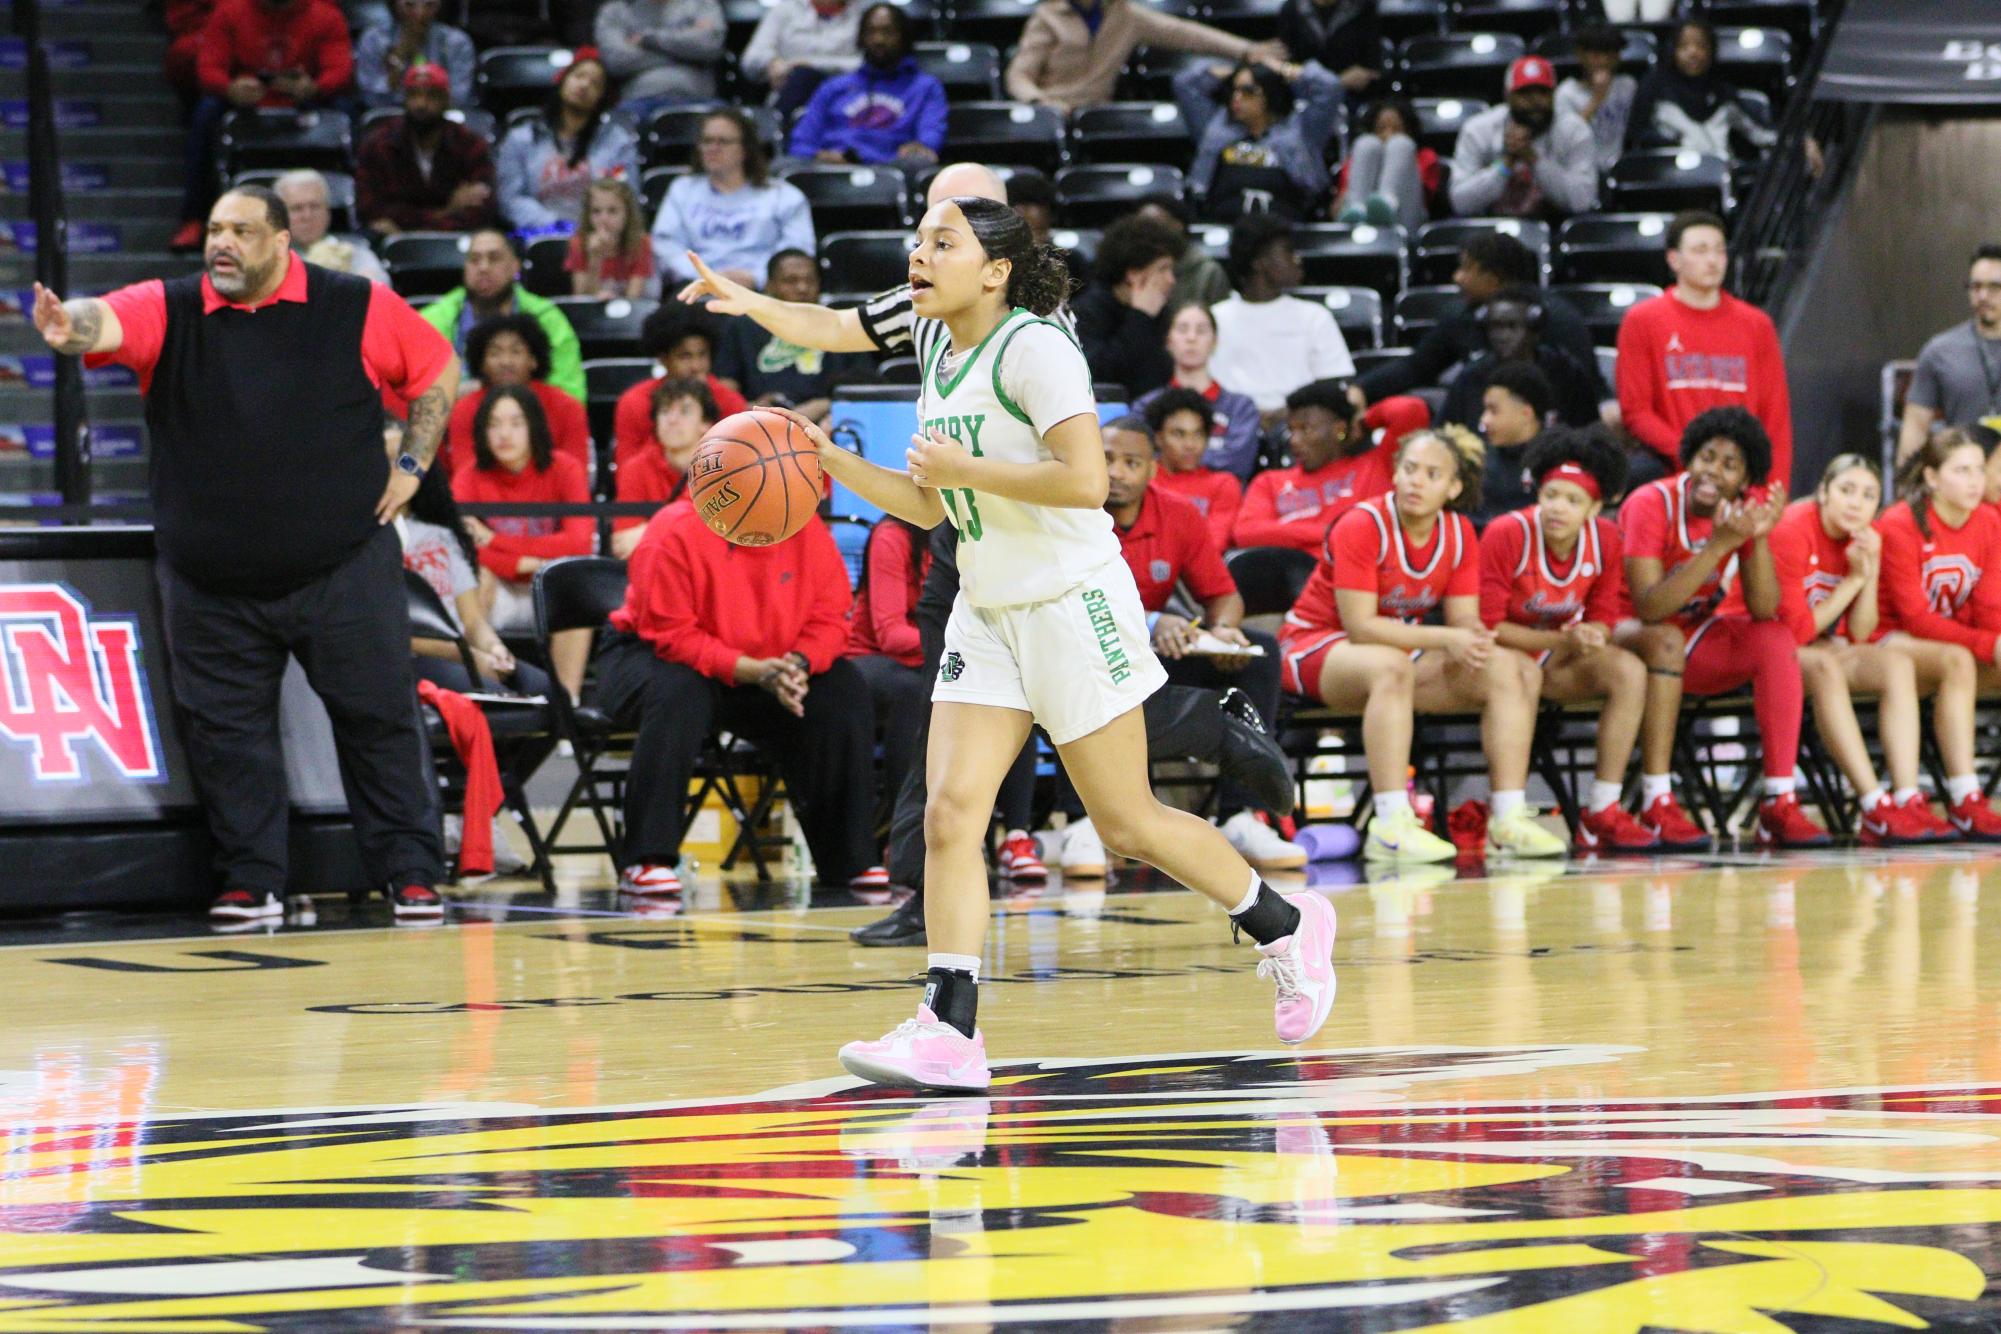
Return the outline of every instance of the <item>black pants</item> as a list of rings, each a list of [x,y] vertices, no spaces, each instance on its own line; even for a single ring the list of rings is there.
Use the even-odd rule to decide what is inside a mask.
[[[461,661],[412,654],[413,668],[418,678],[429,681],[443,689],[461,693],[472,691],[492,691],[497,683],[484,678],[478,682],[473,681]],[[523,695],[546,695],[553,687],[552,678],[540,666],[517,659],[515,671],[499,683]]]
[[[625,800],[626,857],[629,863],[674,864],[679,859],[688,789],[701,748],[718,726],[752,739],[773,758],[794,803],[822,882],[841,885],[874,864],[872,763],[874,715],[867,684],[852,662],[844,659],[811,678],[803,718],[788,713],[769,692],[754,686],[726,686],[686,666],[661,660],[648,643],[631,635],[608,633],[596,661],[599,703],[623,725],[637,728]]]
[[[216,846],[220,887],[283,895],[287,880],[288,798],[280,733],[280,690],[288,656],[296,658],[330,715],[343,786],[367,873],[378,885],[434,885],[444,873],[435,790],[410,669],[410,634],[396,533],[385,526],[345,563],[292,593],[268,598],[212,593],[188,583],[163,560],[156,565],[170,650],[171,679],[192,775]]]

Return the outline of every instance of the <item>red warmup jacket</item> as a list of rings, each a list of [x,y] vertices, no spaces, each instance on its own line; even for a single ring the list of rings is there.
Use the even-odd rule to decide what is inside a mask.
[[[614,406],[615,467],[623,468],[631,455],[656,446],[655,426],[651,409],[651,397],[659,382],[658,378],[639,381],[621,394]],[[706,376],[706,383],[716,403],[721,419],[747,410],[747,402],[741,394],[725,385],[714,374]]]
[[[628,563],[629,583],[626,603],[609,618],[613,628],[643,638],[663,660],[684,664],[727,685],[735,684],[734,671],[739,658],[776,658],[795,651],[807,658],[809,674],[823,673],[842,655],[848,641],[851,598],[847,570],[830,532],[817,516],[795,537],[766,547],[739,547],[712,533],[691,504],[677,502],[654,516]]]
[[[1980,663],[1995,663],[1996,645],[2001,639],[2001,576],[1984,577],[1986,571],[2001,565],[2001,514],[1994,506],[1980,505],[1958,530],[1947,526],[1933,510],[1927,516],[1928,538],[1919,528],[1909,502],[1900,502],[1886,511],[1876,524],[1882,539],[1882,568],[1879,580],[1883,631],[1901,630],[1920,638],[1959,644],[1969,649]]]
[[[588,417],[583,405],[567,393],[542,381],[532,381],[529,386],[542,407],[549,426],[554,449],[558,454],[570,457],[588,472],[591,448]],[[484,388],[459,398],[450,415],[438,462],[451,477],[474,462],[473,425],[478,411],[487,396]]]
[[[931,562],[928,537],[891,518],[879,521],[866,544],[864,577],[854,603],[853,625],[846,651],[847,656],[883,655],[911,668],[923,664],[922,637],[912,616]],[[922,548],[913,561],[913,547],[921,543]]]
[[[1713,310],[1689,308],[1672,291],[1634,306],[1621,324],[1617,345],[1617,394],[1626,429],[1680,470],[1680,439],[1687,424],[1710,407],[1743,406],[1759,419],[1772,439],[1773,477],[1790,486],[1793,446],[1789,391],[1779,339],[1771,319],[1760,309],[1725,293]],[[1753,485],[1763,485],[1767,479],[1752,478]]]
[[[565,556],[591,554],[595,547],[595,523],[589,516],[559,517],[496,516],[482,521],[495,533],[493,541],[479,550],[480,563],[500,579],[521,581],[520,561],[525,555],[547,560]],[[584,468],[566,455],[554,454],[545,472],[530,466],[515,474],[500,466],[483,470],[473,466],[462,468],[453,479],[455,499],[465,503],[589,503],[591,498]]]
[[[616,500],[622,503],[650,503],[663,504],[674,498],[685,474],[669,462],[663,449],[657,446],[633,455],[616,469]],[[614,519],[614,531],[645,525],[648,519],[635,516]]]
[[[1382,432],[1379,442],[1363,452],[1336,458],[1310,474],[1297,465],[1267,470],[1252,477],[1233,526],[1232,543],[1238,547],[1268,546],[1293,548],[1320,555],[1334,523],[1353,507],[1389,490],[1395,454],[1403,436],[1430,424],[1430,412],[1423,400],[1413,397],[1390,397],[1370,407],[1363,419],[1365,430]]]
[[[314,78],[320,98],[329,98],[349,89],[353,81],[353,57],[346,21],[340,9],[328,0],[307,0],[279,14],[261,0],[219,0],[203,32],[197,68],[202,93],[222,97],[232,79],[246,74],[265,79],[293,70],[302,70]],[[280,107],[292,105],[290,98],[270,89],[261,105]]]

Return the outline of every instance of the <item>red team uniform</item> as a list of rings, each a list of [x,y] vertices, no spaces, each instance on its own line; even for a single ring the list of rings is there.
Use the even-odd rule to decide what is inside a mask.
[[[1835,592],[1850,572],[1845,539],[1829,537],[1822,522],[1818,502],[1810,497],[1791,503],[1767,541],[1781,588],[1780,616],[1802,647],[1822,637],[1849,641],[1847,614],[1824,632],[1814,630],[1813,610]],[[1749,615],[1740,588],[1734,588],[1721,609],[1726,614]],[[1871,642],[1885,634],[1879,610],[1879,624]]]
[[[1338,457],[1309,473],[1297,465],[1268,469],[1254,476],[1243,497],[1231,538],[1236,547],[1277,546],[1321,553],[1333,525],[1351,508],[1390,489],[1396,451],[1405,435],[1429,425],[1430,411],[1421,399],[1397,396],[1372,406],[1363,418],[1364,430],[1383,432],[1381,441],[1361,453]]]
[[[1959,644],[1969,649],[1981,664],[1994,663],[1997,637],[2001,637],[2001,577],[1986,579],[1983,572],[2001,562],[2001,510],[1985,504],[1976,507],[1964,525],[1954,530],[1933,511],[1927,515],[1928,537],[1921,531],[1908,501],[1891,507],[1876,523],[1882,537],[1881,620],[1885,632],[1900,630],[1919,638]]]
[[[1490,627],[1506,622],[1545,632],[1560,632],[1579,622],[1616,626],[1626,614],[1622,540],[1615,525],[1601,515],[1579,533],[1576,545],[1567,560],[1557,561],[1545,544],[1539,507],[1531,506],[1495,518],[1480,538],[1480,589],[1482,622]],[[1537,660],[1547,660],[1547,650]]]
[[[1322,665],[1327,651],[1348,638],[1341,622],[1335,595],[1337,589],[1374,593],[1380,613],[1416,625],[1451,597],[1480,595],[1478,542],[1471,520],[1454,510],[1438,514],[1430,539],[1421,547],[1411,547],[1396,513],[1394,494],[1385,493],[1359,504],[1341,517],[1329,532],[1321,560],[1284,623],[1280,635],[1283,685],[1295,694],[1317,699]]]

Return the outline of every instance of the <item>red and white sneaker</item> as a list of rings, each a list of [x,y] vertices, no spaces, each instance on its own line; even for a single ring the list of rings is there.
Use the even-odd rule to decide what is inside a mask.
[[[873,1083],[902,1088],[987,1092],[991,1078],[985,1055],[983,1034],[977,1031],[970,1039],[942,1021],[927,1007],[920,1005],[917,1014],[878,1040],[850,1042],[839,1049],[839,1062],[850,1074]]]
[[[1711,837],[1689,817],[1671,792],[1656,798],[1645,806],[1638,817],[1639,823],[1657,838],[1659,852],[1703,851],[1710,847]]]
[[[1857,840],[1860,845],[1870,847],[1914,846],[1939,840],[1931,825],[1939,824],[1922,805],[1922,797],[1907,805],[1900,805],[1887,795],[1862,815],[1857,825]],[[1946,834],[1950,835],[1950,826],[1945,826]]]
[[[868,868],[848,881],[849,888],[857,890],[882,889],[889,887],[890,881],[885,867],[879,865]]]
[[[1660,837],[1615,802],[1600,810],[1582,812],[1575,844],[1582,850],[1611,853],[1655,852],[1662,846]]]
[[[283,904],[278,896],[267,893],[259,895],[245,889],[230,889],[217,896],[210,905],[209,916],[212,920],[223,922],[247,922],[283,916]]]
[[[1948,807],[1947,816],[1960,838],[1980,842],[2001,842],[2001,813],[1997,813],[1976,791]]]
[[[1001,877],[1013,881],[1044,882],[1048,877],[1046,866],[1040,858],[1038,844],[1032,835],[1022,831],[1012,831],[1002,842],[996,859]]]
[[[1757,842],[1762,846],[1790,849],[1826,848],[1832,841],[1827,832],[1806,816],[1795,794],[1789,792],[1762,800],[1757,813]]]
[[[1923,841],[1930,843],[1953,842],[1959,837],[1953,824],[1935,815],[1929,802],[1922,793],[1917,793],[1898,805],[1910,827],[1922,835]]]
[[[444,911],[444,901],[434,888],[424,885],[406,885],[393,889],[390,896],[394,918],[399,921],[441,919]]]
[[[627,867],[620,877],[619,888],[621,893],[641,898],[679,895],[683,889],[675,868],[670,865],[638,863]]]
[[[1275,982],[1277,993],[1274,1016],[1277,1035],[1284,1043],[1298,1044],[1312,1037],[1323,1026],[1335,1000],[1337,981],[1332,959],[1338,923],[1334,909],[1324,896],[1310,891],[1282,897],[1300,912],[1300,924],[1293,934],[1257,948],[1262,957],[1256,975]]]

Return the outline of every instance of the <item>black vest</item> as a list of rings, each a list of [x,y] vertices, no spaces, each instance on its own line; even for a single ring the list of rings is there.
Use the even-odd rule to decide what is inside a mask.
[[[387,482],[381,395],[364,370],[361,345],[372,285],[361,278],[306,264],[307,302],[276,301],[252,313],[228,307],[204,316],[200,273],[166,282],[165,339],[145,401],[157,549],[176,572],[198,587],[221,593],[271,597],[294,590],[343,563],[378,529],[373,510]]]

